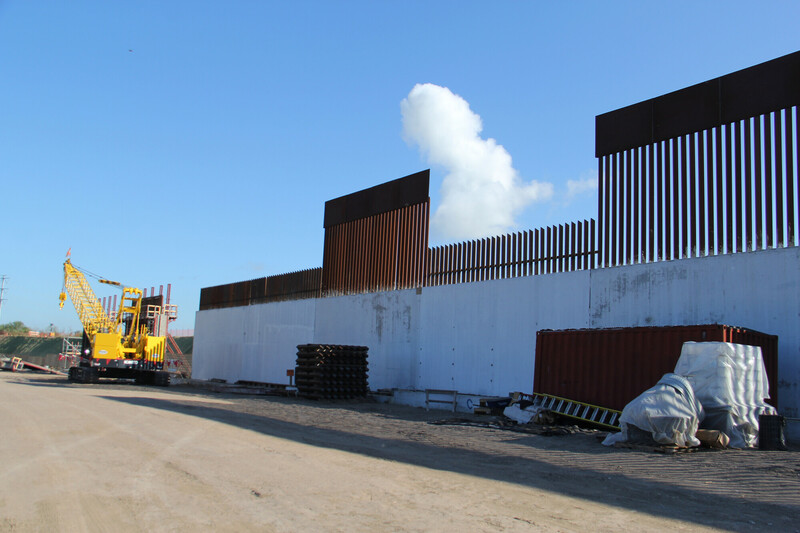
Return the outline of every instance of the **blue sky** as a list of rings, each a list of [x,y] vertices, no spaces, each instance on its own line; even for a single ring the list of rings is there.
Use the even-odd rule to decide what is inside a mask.
[[[436,210],[445,169],[432,166],[417,146],[404,139],[400,105],[416,84],[436,84],[463,98],[483,123],[482,138],[494,138],[510,155],[520,180],[552,183],[553,197],[530,205],[516,217],[517,228],[526,229],[596,216],[596,197],[592,190],[568,199],[566,182],[594,177],[594,116],[605,112],[800,50],[800,2],[503,2],[431,1],[375,2],[157,1],[117,2],[0,0],[0,222],[4,237],[0,250],[0,275],[8,276],[0,323],[21,320],[33,328],[78,329],[73,309],[58,309],[64,255],[71,247],[73,264],[140,288],[172,283],[173,302],[181,306],[175,328],[192,328],[201,287],[321,266],[324,201],[431,167],[431,207]],[[114,291],[95,286],[99,297]]]

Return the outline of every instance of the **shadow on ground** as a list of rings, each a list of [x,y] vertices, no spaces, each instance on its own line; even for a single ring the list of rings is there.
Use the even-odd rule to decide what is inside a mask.
[[[599,446],[575,446],[576,440],[517,435],[483,451],[461,447],[450,447],[414,439],[420,427],[411,424],[441,418],[441,413],[425,413],[421,410],[362,401],[325,403],[299,399],[223,394],[183,387],[160,388],[136,386],[128,382],[108,382],[92,385],[72,384],[62,377],[26,374],[23,379],[8,382],[27,386],[94,389],[102,399],[207,419],[278,438],[432,469],[469,475],[521,485],[635,511],[729,530],[750,531],[769,529],[795,531],[800,517],[800,463],[797,452],[733,452],[725,457],[738,474],[720,483],[703,469],[704,457],[716,457],[715,453],[691,454],[691,463],[698,467],[689,484],[674,481],[686,472],[685,456],[664,458],[653,454],[620,452]],[[275,406],[317,409],[321,412],[341,410],[410,422],[408,427],[398,431],[398,438],[378,437],[340,429],[279,419],[259,413],[243,412],[210,403],[222,399],[232,401],[259,398]],[[748,456],[774,453],[774,461],[748,463]],[[506,443],[530,448],[531,453],[503,452]],[[135,393],[134,397],[103,395],[104,391],[121,390]],[[170,399],[143,397],[148,391],[165,393],[175,397]]]
[[[662,480],[652,481],[631,477],[624,472],[609,473],[608,469],[593,469],[591,465],[619,459],[619,453],[599,446],[590,453],[553,452],[559,460],[553,462],[535,458],[449,447],[397,438],[383,438],[277,419],[259,414],[237,412],[212,405],[184,404],[178,401],[140,397],[99,396],[107,400],[203,418],[257,432],[270,436],[315,446],[327,448],[444,471],[452,472],[517,484],[631,510],[730,530],[752,531],[769,527],[775,530],[788,529],[800,519],[800,501],[797,496],[800,481],[796,480],[795,489],[789,494],[777,495],[774,502],[759,501],[746,495],[747,489],[724,492],[680,486],[670,481],[670,472],[664,471]],[[642,462],[648,462],[649,454],[640,454]],[[536,437],[524,438],[533,442]]]

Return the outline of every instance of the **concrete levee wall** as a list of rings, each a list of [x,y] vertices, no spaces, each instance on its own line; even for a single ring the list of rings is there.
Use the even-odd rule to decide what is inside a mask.
[[[204,379],[248,380],[286,383],[286,370],[295,366],[296,345],[310,342],[365,345],[369,347],[370,388],[450,389],[469,394],[504,395],[513,390],[532,390],[536,331],[543,329],[678,325],[713,323],[740,326],[779,336],[779,386],[780,412],[796,418],[800,404],[800,279],[800,249],[790,248],[740,254],[426,288],[267,304],[198,312],[196,317],[193,378]]]
[[[433,388],[455,390],[483,395],[505,395],[515,390],[532,391],[536,334],[539,329],[585,327],[590,271],[544,276],[537,276],[425,288],[422,295],[419,358],[416,384],[418,389]]]
[[[287,383],[286,370],[294,368],[298,344],[313,342],[316,300],[310,299],[252,306],[203,311],[196,314],[192,377],[199,379],[221,379],[231,382],[242,380],[276,383]]]
[[[384,388],[417,388],[415,369],[420,344],[419,340],[421,314],[419,310],[421,297],[414,289],[317,299],[314,343],[332,344],[364,345],[369,347],[369,384],[371,389]]]

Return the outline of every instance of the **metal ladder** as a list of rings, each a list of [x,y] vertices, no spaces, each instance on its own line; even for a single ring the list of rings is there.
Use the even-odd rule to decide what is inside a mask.
[[[574,419],[592,423],[607,428],[619,430],[619,418],[622,412],[611,409],[543,393],[534,393],[530,395],[516,392],[512,397],[512,403],[521,400],[531,401],[533,406],[559,414]]]

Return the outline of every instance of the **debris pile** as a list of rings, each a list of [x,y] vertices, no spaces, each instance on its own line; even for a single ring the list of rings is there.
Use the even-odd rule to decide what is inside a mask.
[[[368,388],[367,378],[368,370],[368,347],[364,346],[307,344],[298,346],[295,376],[295,383],[300,396],[315,399],[348,399],[367,396]]]
[[[581,434],[594,435],[598,433],[598,430],[583,428],[576,425],[539,424],[532,422],[522,424],[501,415],[492,415],[492,418],[485,420],[481,420],[461,418],[454,418],[429,421],[428,424],[446,426],[464,426],[503,430],[548,437],[551,436],[563,436]]]
[[[28,362],[23,360],[19,357],[14,357],[10,358],[3,358],[0,362],[0,370],[6,371],[17,372],[25,370],[60,375],[66,375],[65,373],[51,368],[47,366],[43,366]]]
[[[715,449],[759,447],[763,449],[787,450],[783,430],[786,420],[764,401],[769,398],[769,385],[760,347],[722,342],[685,342],[674,373],[665,374],[655,385],[631,401],[620,411],[544,393],[526,394],[514,391],[509,398],[484,398],[474,410],[475,414],[499,415],[495,421],[468,424],[552,435],[554,425],[570,421],[583,427],[613,430],[603,441],[604,445],[668,453],[691,451],[701,447]],[[467,424],[457,420],[448,423]]]
[[[511,400],[508,406],[503,410],[503,415],[521,424],[535,423],[540,424],[553,424],[559,416],[595,427],[601,427],[605,429],[619,429],[619,417],[622,412],[603,407],[543,393],[524,394],[516,391],[511,396]]]

